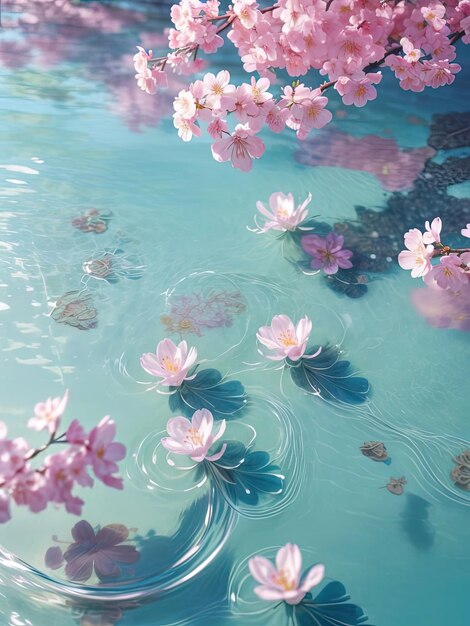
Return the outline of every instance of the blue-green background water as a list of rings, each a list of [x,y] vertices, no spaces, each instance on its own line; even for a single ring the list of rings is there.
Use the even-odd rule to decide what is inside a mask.
[[[158,487],[161,455],[153,458],[155,446],[171,414],[165,397],[147,389],[148,378],[138,365],[141,353],[151,351],[167,332],[161,321],[176,294],[215,290],[240,291],[246,310],[234,316],[232,326],[185,337],[210,364],[241,379],[253,401],[245,421],[257,429],[256,445],[277,457],[287,476],[286,494],[248,517],[220,519],[201,541],[200,562],[219,554],[176,593],[134,605],[132,601],[91,605],[45,589],[41,578],[1,564],[0,624],[41,626],[97,623],[102,624],[285,624],[283,613],[243,615],[254,598],[246,573],[246,558],[259,551],[295,542],[305,551],[305,562],[323,562],[329,578],[340,580],[377,626],[465,626],[469,620],[468,495],[451,482],[452,457],[468,446],[468,335],[462,331],[432,328],[411,306],[410,291],[421,286],[397,267],[385,274],[370,274],[367,295],[355,300],[334,293],[319,276],[303,275],[283,257],[279,240],[250,233],[256,202],[276,191],[292,192],[299,201],[312,192],[311,214],[331,222],[356,218],[355,205],[383,210],[389,194],[371,174],[340,168],[303,166],[293,158],[299,146],[293,134],[263,134],[268,151],[248,175],[212,160],[208,136],[186,145],[178,139],[169,114],[171,97],[156,99],[137,92],[130,60],[140,32],[161,32],[165,23],[151,12],[147,22],[104,35],[84,29],[69,38],[66,53],[53,60],[54,42],[51,38],[47,60],[37,55],[19,68],[17,51],[3,42],[27,41],[31,34],[2,31],[0,174],[0,285],[1,383],[0,416],[12,433],[22,433],[36,401],[69,389],[71,398],[66,418],[79,417],[89,428],[108,413],[117,421],[118,439],[128,446],[124,493],[97,486],[87,494],[83,517],[94,524],[123,523],[144,537],[149,530],[168,537],[180,526],[179,517],[199,496],[198,490],[170,493]],[[368,408],[338,408],[303,394],[280,371],[266,370],[256,349],[255,332],[280,312],[297,319],[306,314],[313,320],[315,342],[339,344],[374,390]],[[372,133],[395,139],[402,148],[426,146],[432,114],[467,109],[469,72],[465,67],[452,87],[422,94],[403,93],[386,74],[377,100],[334,121],[338,130],[360,136]],[[88,281],[98,313],[98,328],[83,332],[51,319],[51,304],[65,293],[84,287],[82,264],[108,247],[120,247],[145,267],[141,280]],[[66,540],[76,519],[50,507],[38,516],[14,508],[14,521],[0,528],[0,544],[49,576],[42,560],[54,534]],[[84,234],[71,227],[71,220],[91,207],[113,212],[108,230],[103,235]],[[358,448],[366,440],[384,440],[393,462],[389,467],[364,458]],[[157,573],[162,549],[149,550],[141,576],[150,579]],[[397,498],[382,488],[391,476],[407,477],[406,494]],[[236,83],[243,78],[232,54],[213,67],[232,65]],[[33,51],[50,35],[49,24],[43,26],[43,38],[30,41]],[[469,199],[468,182],[453,189],[454,195]],[[345,109],[332,92],[332,110]],[[409,123],[408,115],[419,117],[423,124]],[[237,435],[244,427],[232,423]]]

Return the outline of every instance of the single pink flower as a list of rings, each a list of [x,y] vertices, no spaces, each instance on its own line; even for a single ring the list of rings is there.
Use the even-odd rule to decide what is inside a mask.
[[[188,373],[195,363],[197,358],[197,348],[191,347],[188,352],[188,346],[186,341],[182,341],[177,345],[170,339],[166,338],[158,343],[155,353],[146,353],[142,355],[140,362],[143,369],[153,376],[163,378],[158,384],[166,385],[176,387],[180,386],[184,380],[190,380],[194,377],[189,377]]]
[[[183,141],[187,142],[191,141],[192,137],[201,135],[201,129],[195,122],[197,118],[196,115],[194,118],[188,119],[182,117],[175,113],[173,117],[173,122],[176,129],[178,129],[178,135]]]
[[[301,245],[304,251],[308,254],[313,257],[310,263],[311,269],[322,269],[327,274],[333,274],[337,273],[339,269],[350,269],[353,265],[350,259],[353,253],[349,250],[343,249],[344,237],[332,231],[324,238],[317,235],[311,234],[303,236],[301,240]]]
[[[462,263],[460,257],[456,254],[450,254],[447,256],[442,256],[440,259],[440,263],[432,267],[430,274],[432,278],[436,281],[437,285],[443,289],[450,289],[456,292],[464,282],[468,281],[467,280],[465,269],[461,267]]]
[[[404,54],[405,52],[404,58],[407,62],[412,63],[419,61],[423,54],[420,48],[415,48],[414,44],[406,37],[402,37],[400,41],[400,46],[401,44]]]
[[[288,358],[293,361],[297,361],[304,355],[312,328],[312,323],[307,316],[301,319],[295,327],[289,316],[284,315],[276,315],[273,318],[270,326],[266,326],[260,327],[256,336],[258,341],[269,350],[274,351],[272,355],[264,354],[262,355],[271,360],[281,360]],[[312,358],[318,355],[321,349],[313,355],[310,355],[306,358]]]
[[[258,15],[262,15],[257,11],[258,4],[253,0],[234,0],[233,7],[234,14],[238,17],[242,25],[246,29],[252,29],[255,25],[257,21]]]
[[[194,96],[192,92],[185,90],[181,90],[178,94],[174,101],[174,109],[178,117],[186,119],[194,118],[196,114],[196,101]]]
[[[336,83],[335,88],[342,97],[343,103],[346,105],[350,105],[354,104],[357,107],[363,107],[370,100],[374,100],[377,96],[377,92],[372,83],[376,84],[381,81],[382,76],[380,72],[375,74],[368,74],[359,80],[352,79],[347,76],[341,76]]]
[[[216,76],[212,73],[208,73],[204,76],[203,81],[206,96],[205,101],[207,106],[213,109],[223,109],[225,110],[230,109],[231,105],[235,99],[235,93],[236,89],[234,85],[229,84],[230,79],[230,75],[228,71],[222,70]]]
[[[162,438],[161,442],[164,447],[171,452],[188,456],[194,461],[198,463],[204,461],[217,461],[224,455],[227,445],[224,443],[219,451],[211,455],[208,454],[209,450],[216,441],[220,439],[224,432],[226,427],[226,421],[222,420],[217,434],[212,433],[214,424],[214,420],[211,412],[205,409],[195,411],[190,422],[187,418],[180,416],[169,419],[167,426],[167,431],[170,436]]]
[[[28,421],[28,427],[40,431],[46,429],[52,434],[57,431],[61,418],[65,410],[68,400],[68,391],[66,390],[63,397],[49,398],[44,402],[36,403],[34,410],[35,416]]]
[[[261,585],[254,588],[255,593],[262,599],[268,601],[276,601],[281,600],[291,605],[299,604],[308,592],[315,586],[321,583],[324,577],[325,569],[324,565],[318,564],[309,569],[303,577],[301,577],[302,563],[302,557],[299,547],[295,544],[287,544],[277,552],[275,565],[265,557],[257,556],[250,559],[248,564],[251,574]]]
[[[217,140],[212,146],[212,153],[215,160],[219,162],[225,162],[231,160],[233,167],[245,172],[251,171],[252,166],[252,159],[257,159],[261,157],[265,150],[264,144],[260,138],[253,136],[256,133],[250,128],[248,124],[242,125],[238,123],[233,134],[227,138]]]
[[[268,78],[261,78],[256,81],[255,77],[251,77],[251,92],[253,100],[256,104],[260,105],[273,98],[272,94],[267,91],[270,86],[270,82]]]
[[[425,227],[427,232],[424,233],[422,239],[425,244],[440,243],[440,235],[442,227],[442,222],[440,217],[436,217],[430,225],[429,221],[425,221]]]
[[[91,462],[95,475],[106,485],[119,489],[123,489],[122,479],[111,475],[119,470],[116,462],[121,460],[125,457],[126,449],[124,445],[113,441],[116,433],[116,427],[114,421],[109,416],[105,416],[96,427],[91,430],[87,447],[88,451],[88,461]]]
[[[433,3],[428,6],[421,8],[421,13],[425,20],[437,31],[441,30],[445,26],[446,22],[444,18],[445,12],[446,11],[445,6],[439,3]]]
[[[404,236],[404,240],[407,250],[400,252],[398,256],[398,263],[403,269],[412,270],[411,275],[413,278],[425,276],[431,269],[431,260],[434,249],[432,245],[426,247],[423,239],[423,235],[417,228],[409,230]]]
[[[258,227],[254,232],[263,233],[269,230],[274,230],[286,232],[295,230],[306,218],[308,214],[306,207],[310,202],[312,197],[309,193],[304,202],[296,207],[291,192],[287,196],[281,192],[276,192],[270,195],[269,203],[271,210],[266,209],[262,202],[258,201],[256,204],[258,210],[267,220],[262,227]]]
[[[470,238],[470,223],[465,226],[467,227],[461,230],[461,235],[467,238]]]

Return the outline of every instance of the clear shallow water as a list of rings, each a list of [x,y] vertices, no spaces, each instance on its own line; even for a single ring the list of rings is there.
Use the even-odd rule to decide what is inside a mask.
[[[466,332],[429,326],[411,304],[410,295],[419,285],[389,261],[390,272],[368,272],[368,293],[356,300],[332,291],[320,276],[306,276],[284,258],[279,240],[250,233],[257,199],[267,200],[272,191],[292,191],[299,200],[312,193],[311,213],[330,223],[356,219],[356,205],[383,211],[391,193],[372,173],[340,167],[306,166],[294,158],[299,146],[292,136],[266,135],[267,153],[248,176],[212,161],[207,138],[187,145],[180,142],[167,116],[169,98],[155,100],[136,91],[130,67],[117,68],[120,53],[131,56],[136,34],[164,27],[154,16],[148,23],[106,36],[80,28],[64,50],[57,44],[19,69],[16,51],[2,46],[0,201],[1,256],[0,275],[1,390],[0,416],[12,433],[21,433],[37,399],[71,390],[67,418],[79,417],[90,427],[107,413],[117,421],[119,439],[128,445],[124,493],[95,486],[87,495],[82,517],[93,525],[119,523],[128,526],[142,555],[136,568],[104,591],[92,579],[87,590],[66,583],[63,573],[46,570],[43,557],[54,535],[66,542],[77,519],[51,508],[37,517],[15,508],[13,523],[0,527],[0,544],[43,574],[18,569],[5,555],[0,572],[2,624],[103,624],[285,624],[282,612],[261,613],[246,577],[246,559],[254,553],[290,542],[298,543],[312,562],[324,562],[330,579],[340,580],[377,626],[468,624],[468,495],[451,482],[452,457],[468,446],[466,387],[469,339]],[[178,319],[171,306],[194,293],[206,300],[216,292],[231,303],[221,306],[229,324],[185,335],[208,365],[244,382],[250,401],[246,415],[228,424],[229,435],[249,442],[256,431],[255,449],[268,451],[287,477],[285,493],[233,513],[204,485],[196,488],[190,478],[174,478],[157,444],[169,417],[168,399],[149,389],[149,379],[139,367],[139,355],[152,349]],[[338,407],[303,394],[289,379],[260,362],[255,340],[256,330],[280,312],[297,319],[306,314],[314,321],[313,341],[338,344],[372,386],[371,402],[359,408]],[[390,80],[366,110],[344,110],[333,96],[336,131],[359,137],[373,133],[396,141],[401,149],[426,147],[432,114],[466,109],[468,72],[461,72],[454,87],[424,94],[399,93]],[[97,327],[81,331],[50,316],[59,297],[86,289],[97,312]],[[119,249],[120,273],[115,284],[89,277],[82,264]],[[82,233],[71,222],[91,207],[112,212],[104,234]],[[384,440],[393,462],[390,466],[371,462],[358,449],[367,440]],[[411,224],[389,226],[397,234],[434,216],[436,194],[424,189],[431,214],[410,216]],[[407,476],[406,494],[396,498],[383,488],[391,476]],[[461,183],[452,187],[452,195],[468,200],[468,185]],[[139,280],[128,279],[130,269],[138,268]],[[184,566],[174,568],[184,546]],[[459,224],[470,220],[462,205]],[[91,36],[98,54],[90,55]],[[440,195],[443,211],[449,199]],[[442,150],[435,161],[447,160]]]

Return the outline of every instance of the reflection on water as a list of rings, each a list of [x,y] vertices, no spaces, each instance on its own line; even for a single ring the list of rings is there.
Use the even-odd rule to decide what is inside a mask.
[[[402,519],[402,528],[407,538],[413,546],[419,550],[429,550],[434,544],[435,531],[432,523],[430,519],[430,513],[431,503],[419,496],[408,493],[406,496],[406,502],[404,510],[401,515]]]

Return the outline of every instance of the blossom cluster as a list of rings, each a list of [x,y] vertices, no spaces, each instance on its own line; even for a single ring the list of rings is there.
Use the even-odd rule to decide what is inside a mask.
[[[28,427],[34,430],[49,432],[49,439],[45,445],[36,449],[32,448],[23,437],[11,439],[7,438],[7,429],[4,423],[0,421],[0,523],[6,522],[11,518],[10,507],[11,501],[20,506],[26,506],[34,513],[44,510],[49,503],[63,504],[68,512],[80,515],[84,501],[73,493],[74,486],[91,487],[94,483],[89,471],[106,485],[121,490],[123,486],[122,479],[115,475],[118,471],[117,461],[124,459],[126,450],[123,444],[113,441],[116,433],[115,423],[107,415],[88,434],[78,420],[74,420],[63,435],[56,436],[68,399],[67,391],[63,397],[50,398],[43,402],[36,404],[33,417],[28,421]],[[70,444],[65,450],[49,455],[44,459],[42,464],[38,464],[33,460],[53,444]]]
[[[207,130],[214,140],[211,153],[218,162],[231,161],[233,166],[244,171],[251,169],[253,159],[261,158],[265,150],[264,144],[256,134],[265,126],[277,134],[287,127],[295,130],[299,139],[306,139],[312,130],[322,128],[333,117],[326,107],[329,101],[323,94],[326,89],[333,87],[345,104],[360,107],[377,97],[376,85],[383,79],[379,68],[388,66],[394,73],[403,89],[421,91],[427,86],[435,88],[452,83],[460,67],[456,62],[455,43],[460,39],[465,43],[470,42],[470,0],[442,2],[423,0],[388,2],[375,2],[368,0],[280,0],[271,6],[262,7],[254,0],[234,0],[226,13],[220,13],[219,1],[181,0],[170,9],[174,27],[169,32],[170,54],[155,58],[140,47],[134,58],[137,80],[140,88],[151,94],[166,83],[166,69],[186,74],[202,70],[202,60],[196,58],[197,52],[214,53],[225,43],[220,34],[227,29],[227,37],[235,46],[247,73],[257,72],[262,77],[238,85],[230,84],[229,72],[209,73],[180,91],[174,103],[174,124],[184,142],[202,134],[201,122],[207,123]],[[280,70],[295,79],[293,83],[284,87],[278,97],[268,91]],[[315,70],[328,80],[317,88],[311,88],[298,79]],[[228,127],[228,116],[235,120],[234,129]]]
[[[424,234],[418,228],[410,229],[404,236],[404,242],[407,249],[400,252],[398,256],[399,265],[404,269],[410,270],[413,278],[422,277],[426,285],[440,289],[449,290],[456,292],[462,287],[470,283],[470,248],[464,248],[458,249],[445,245],[441,241],[441,235],[442,223],[440,218],[436,217],[432,222],[426,221]],[[470,238],[470,224],[461,230],[462,237]],[[432,265],[432,258],[439,258],[439,263]]]

